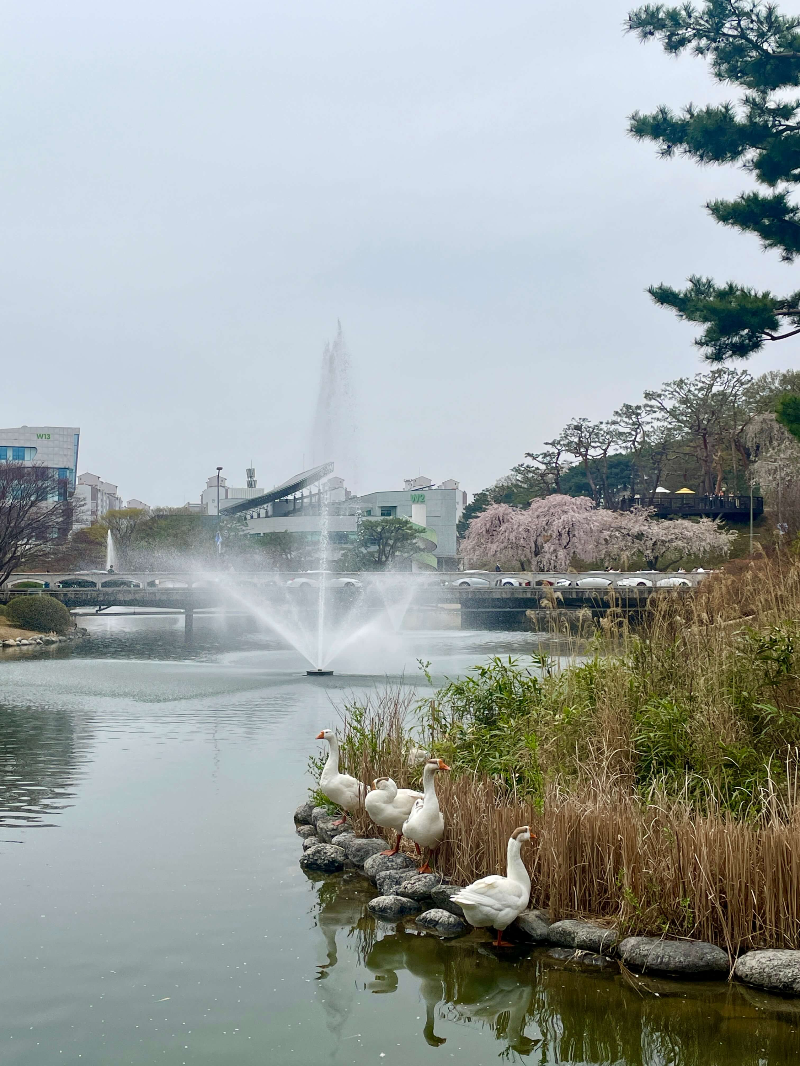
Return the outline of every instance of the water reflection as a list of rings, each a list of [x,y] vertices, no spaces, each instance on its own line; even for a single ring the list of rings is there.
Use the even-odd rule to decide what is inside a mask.
[[[453,1025],[488,1030],[498,1043],[497,1058],[513,1061],[638,1066],[763,1066],[797,1061],[800,1045],[800,1005],[756,993],[735,984],[660,981],[621,974],[616,968],[600,971],[551,958],[545,949],[534,949],[515,959],[498,959],[481,932],[449,942],[408,928],[375,925],[364,906],[374,892],[363,879],[355,875],[320,880],[316,919],[326,941],[328,961],[320,970],[330,978],[346,944],[357,978],[348,967],[332,996],[326,991],[323,1004],[331,1031],[340,1036],[353,1006],[360,973],[366,993],[398,996],[398,1006],[403,1002],[404,973],[412,977],[425,1010],[422,1040],[433,1049],[450,1042]]]
[[[52,826],[51,816],[71,805],[90,739],[90,730],[82,724],[78,725],[72,715],[56,708],[3,706],[0,721],[0,826],[7,828]]]

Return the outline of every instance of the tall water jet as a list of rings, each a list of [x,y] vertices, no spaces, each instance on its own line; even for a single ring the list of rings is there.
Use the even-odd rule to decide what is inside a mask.
[[[106,543],[106,556],[105,567],[106,571],[117,570],[118,566],[117,554],[111,530],[109,529],[107,534]]]

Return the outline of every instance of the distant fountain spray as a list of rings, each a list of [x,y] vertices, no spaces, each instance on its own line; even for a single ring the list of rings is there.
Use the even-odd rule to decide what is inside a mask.
[[[118,565],[117,554],[111,530],[109,529],[107,534],[106,543],[106,558],[105,567],[106,571],[114,570],[118,570]]]

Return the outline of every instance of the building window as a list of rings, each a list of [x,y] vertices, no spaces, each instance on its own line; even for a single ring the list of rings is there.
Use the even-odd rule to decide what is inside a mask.
[[[380,509],[380,517],[386,517],[391,518],[396,516],[396,512],[397,510],[396,506],[382,506]]]
[[[70,470],[67,468],[58,468],[58,480],[66,480],[69,478]]]
[[[372,510],[371,508],[369,509],[365,509],[364,513],[363,511],[365,517],[371,517],[372,515]]]
[[[33,447],[15,446],[0,446],[0,461],[13,461],[17,462],[24,461],[32,461],[35,457],[37,453],[37,448]]]

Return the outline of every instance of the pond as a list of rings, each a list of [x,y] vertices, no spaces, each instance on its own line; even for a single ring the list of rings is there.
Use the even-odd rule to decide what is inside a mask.
[[[542,949],[496,954],[484,932],[448,942],[376,925],[364,910],[371,888],[355,874],[313,880],[301,872],[291,812],[305,797],[307,760],[319,730],[336,722],[331,699],[383,683],[376,677],[306,678],[299,660],[238,620],[196,619],[194,645],[186,646],[179,617],[93,617],[83,619],[93,637],[80,645],[41,653],[4,655],[0,663],[0,907],[4,945],[0,982],[0,1057],[19,1066],[138,1064],[385,1064],[514,1062],[692,1066],[792,1063],[800,1048],[800,1013],[792,1001],[761,996],[737,986],[647,981],[559,962]],[[524,633],[414,633],[406,646],[406,663],[391,662],[393,682],[418,681],[417,657],[431,661],[436,675],[455,675],[493,654],[521,654],[532,645]]]

